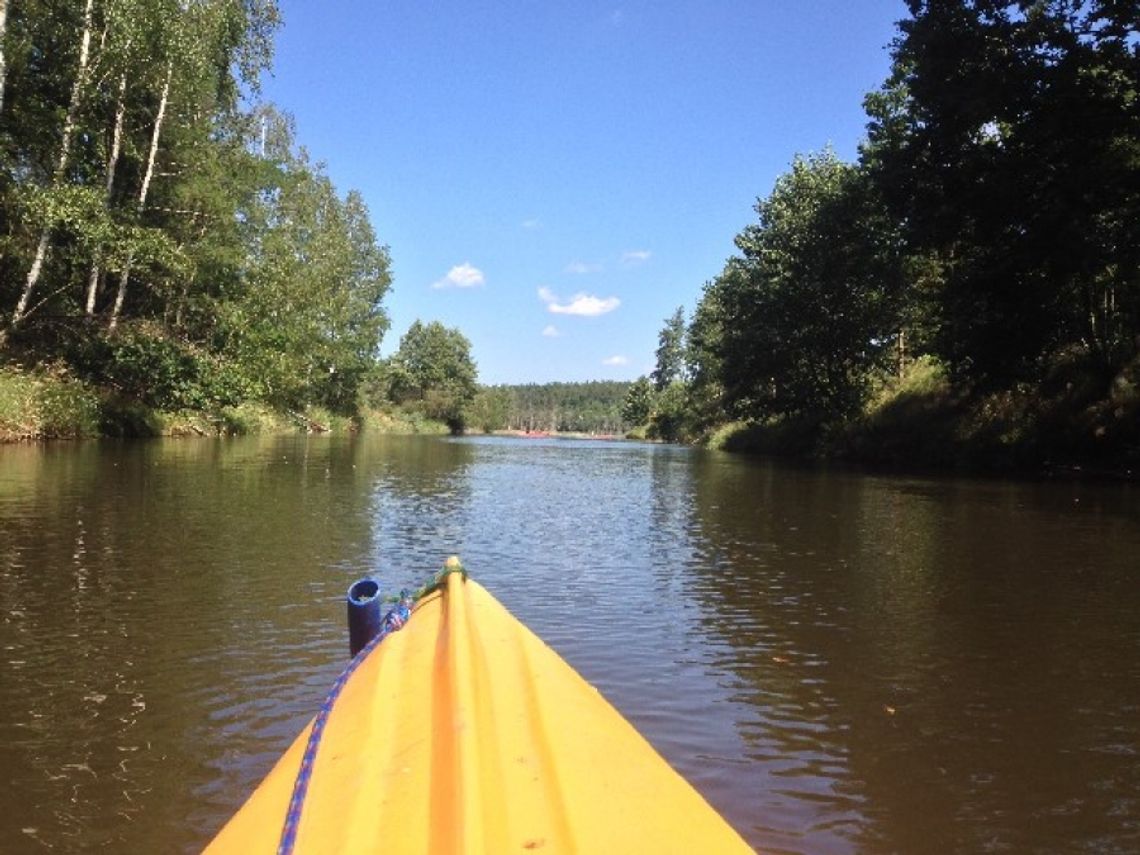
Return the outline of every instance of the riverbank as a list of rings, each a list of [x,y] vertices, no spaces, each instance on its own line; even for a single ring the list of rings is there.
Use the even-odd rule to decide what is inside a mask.
[[[843,423],[823,426],[789,419],[723,424],[695,439],[700,445],[730,451],[831,460],[892,469],[1025,473],[1060,472],[1129,479],[1140,477],[1140,386],[1133,372],[1124,372],[1106,381],[1074,366],[1060,366],[1044,385],[986,392],[955,384],[932,363],[919,361],[901,378],[895,378],[875,389],[862,413]]]
[[[296,432],[349,432],[361,430],[403,434],[447,434],[447,425],[410,412],[369,410],[353,417],[335,414],[321,407],[308,407],[301,411],[275,409],[261,402],[251,402],[205,410],[164,411],[150,407],[136,399],[76,378],[61,365],[27,370],[17,366],[0,366],[0,443],[57,439],[77,439],[107,437],[222,436]]]

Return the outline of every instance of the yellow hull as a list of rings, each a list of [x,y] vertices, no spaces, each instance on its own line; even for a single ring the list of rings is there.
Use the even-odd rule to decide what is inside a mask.
[[[452,573],[443,588],[420,601],[406,627],[388,637],[366,657],[346,683],[326,723],[297,830],[295,852],[479,853],[745,853],[753,850],[591,685],[475,582]],[[264,853],[276,851],[310,729],[310,723],[248,800],[206,849],[211,853]]]

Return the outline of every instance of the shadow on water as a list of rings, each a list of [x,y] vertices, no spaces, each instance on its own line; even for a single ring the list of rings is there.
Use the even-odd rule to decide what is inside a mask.
[[[1140,831],[1140,665],[1140,593],[1134,491],[1065,485],[880,478],[848,473],[784,469],[771,464],[709,455],[697,460],[695,515],[702,555],[693,585],[725,652],[719,664],[735,675],[734,695],[746,712],[738,724],[747,744],[759,845],[775,851],[1125,851]]]

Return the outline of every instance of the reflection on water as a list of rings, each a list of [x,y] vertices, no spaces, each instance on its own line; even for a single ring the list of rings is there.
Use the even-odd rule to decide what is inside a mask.
[[[344,661],[343,591],[362,572],[374,571],[388,591],[416,581],[455,551],[481,581],[606,694],[755,845],[771,851],[1127,851],[1140,836],[1140,508],[1132,487],[891,478],[793,468],[676,448],[592,442],[372,437],[278,438],[0,448],[0,828],[0,852],[107,847],[117,851],[194,851],[232,813],[315,709]]]

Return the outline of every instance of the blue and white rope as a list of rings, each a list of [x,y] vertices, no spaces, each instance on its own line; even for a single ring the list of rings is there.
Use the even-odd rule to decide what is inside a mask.
[[[348,680],[365,658],[391,633],[401,628],[408,620],[415,601],[409,591],[402,591],[398,602],[383,618],[380,630],[374,638],[360,650],[335,681],[315,718],[296,779],[277,851],[279,855],[292,855],[311,776],[323,733],[334,704]]]
[[[442,587],[451,573],[459,573],[465,580],[468,574],[458,560],[453,558],[430,581],[414,592],[402,590],[396,603],[383,618],[378,634],[360,650],[335,681],[315,718],[295,781],[278,848],[278,855],[292,855],[317,754],[325,728],[333,707],[343,688],[356,669],[389,634],[400,629],[410,618],[412,609],[419,600]]]

